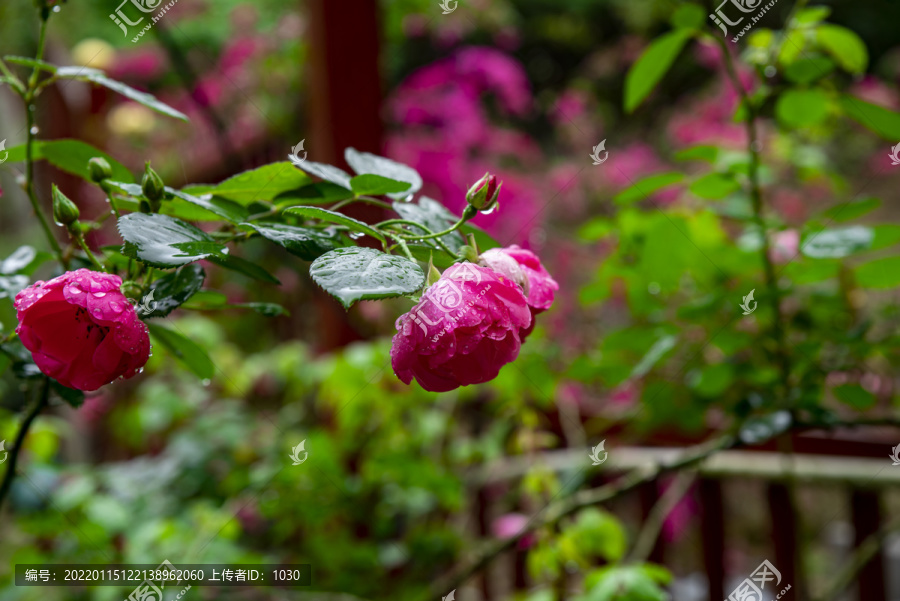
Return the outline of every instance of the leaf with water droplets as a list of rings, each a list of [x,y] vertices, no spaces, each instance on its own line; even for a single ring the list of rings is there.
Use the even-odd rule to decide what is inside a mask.
[[[388,194],[391,198],[401,199],[413,194],[422,188],[423,180],[416,170],[404,164],[374,154],[358,151],[353,148],[346,148],[345,153],[345,160],[358,175],[369,174],[378,175],[392,180],[410,183],[409,189],[395,193]]]
[[[160,101],[150,94],[135,89],[123,83],[109,78],[101,71],[94,69],[87,69],[79,67],[65,67],[57,70],[56,77],[90,82],[107,88],[159,113],[187,122],[188,117],[179,111]]]
[[[202,267],[196,264],[185,265],[185,266],[154,281],[148,293],[153,295],[153,304],[149,306],[155,310],[141,317],[165,317],[176,308],[181,305],[199,291],[205,279],[205,273]]]
[[[153,341],[158,343],[169,351],[195,374],[200,378],[205,380],[210,378],[214,375],[215,367],[205,350],[187,337],[175,331],[153,323],[147,325]]]
[[[416,203],[408,203],[397,201],[393,202],[393,208],[403,219],[420,223],[434,233],[445,230],[459,219],[439,202],[430,198],[423,196]],[[452,232],[441,237],[440,240],[455,252],[465,243],[460,233]],[[423,230],[410,226],[410,234],[424,234]],[[425,244],[437,248],[438,246],[434,239],[424,240]]]
[[[157,214],[132,213],[118,220],[118,229],[125,242],[122,253],[155,267],[175,267],[220,254],[226,251],[225,246],[216,242],[207,234],[194,226],[175,218]]]
[[[252,228],[265,238],[283,247],[293,254],[307,261],[311,261],[328,252],[344,245],[338,233],[333,231],[273,223],[242,223]]]
[[[401,296],[414,293],[424,285],[425,276],[418,264],[404,257],[389,255],[374,249],[362,247],[350,247],[339,249],[326,253],[314,261],[310,268],[310,275],[318,285],[337,298],[346,309],[359,300],[374,300]]]
[[[284,212],[288,214],[298,215],[302,217],[320,219],[320,220],[345,226],[350,228],[351,232],[358,232],[366,234],[384,242],[385,239],[382,233],[363,222],[339,213],[315,207],[302,206],[288,208]]]

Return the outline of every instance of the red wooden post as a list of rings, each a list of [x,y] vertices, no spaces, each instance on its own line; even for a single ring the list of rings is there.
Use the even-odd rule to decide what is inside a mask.
[[[868,537],[876,533],[879,529],[881,518],[881,512],[878,493],[874,491],[853,490],[851,498],[852,514],[855,532],[854,547],[858,548]],[[857,574],[858,598],[864,600],[887,599],[885,581],[883,552],[880,546],[878,552]]]

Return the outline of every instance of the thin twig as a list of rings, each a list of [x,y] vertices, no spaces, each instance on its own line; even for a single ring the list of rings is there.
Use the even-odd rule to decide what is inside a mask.
[[[0,508],[2,508],[3,502],[11,487],[15,475],[18,458],[25,439],[32,424],[35,419],[48,403],[50,386],[50,382],[48,378],[44,378],[44,384],[38,399],[26,417],[16,437],[13,448],[9,453],[9,464],[0,487]]]
[[[662,529],[665,521],[675,507],[687,493],[698,476],[695,470],[687,470],[678,474],[674,483],[655,504],[637,538],[629,558],[629,562],[643,562],[650,555]]]

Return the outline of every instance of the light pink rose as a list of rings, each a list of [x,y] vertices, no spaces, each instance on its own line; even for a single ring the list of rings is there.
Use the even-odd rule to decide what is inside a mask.
[[[450,266],[437,282],[426,289],[419,303],[396,321],[397,333],[394,337],[391,351],[392,365],[397,377],[408,385],[414,378],[424,389],[434,392],[449,391],[461,386],[486,382],[495,378],[503,366],[517,358],[521,344],[519,332],[530,325],[531,315],[523,293],[517,284],[493,270],[470,263],[463,263]]]
[[[514,281],[521,287],[532,315],[531,323],[520,331],[520,338],[524,341],[534,328],[536,315],[550,308],[554,300],[555,293],[560,287],[542,265],[538,257],[532,252],[515,245],[505,248],[496,248],[485,251],[481,256],[481,261],[484,265]]]
[[[149,358],[150,345],[147,327],[139,319],[135,310],[121,291],[122,280],[117,276],[79,268],[46,282],[39,281],[18,293],[14,303],[19,324],[16,331],[24,346],[30,351],[37,366],[44,374],[55,379],[64,386],[85,391],[95,390],[119,377],[130,378],[140,371]]]

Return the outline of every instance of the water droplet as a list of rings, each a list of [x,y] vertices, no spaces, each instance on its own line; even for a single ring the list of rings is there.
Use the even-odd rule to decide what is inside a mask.
[[[777,72],[777,70],[774,66],[770,65],[765,67],[764,72],[765,76],[770,78],[775,76]]]
[[[58,13],[61,12],[61,7],[57,5],[52,9],[54,13]]]
[[[352,232],[348,235],[351,239],[356,240],[360,239],[363,235],[364,234],[356,232]]]
[[[69,286],[68,290],[70,294],[79,294],[83,291],[82,290],[74,286]]]
[[[201,384],[205,387],[207,387],[210,385],[211,381],[210,379],[205,379],[201,380]]]
[[[100,298],[105,297],[107,293],[105,292],[93,292],[92,295],[96,298]]]
[[[32,126],[31,130],[30,128],[30,133],[33,135],[35,135],[39,133],[39,128],[36,126]]]
[[[498,205],[496,204],[490,208],[489,209],[480,211],[483,215],[488,215],[492,213],[497,209]]]

